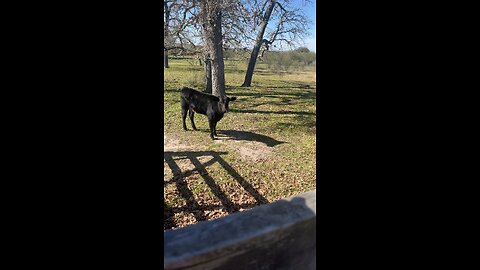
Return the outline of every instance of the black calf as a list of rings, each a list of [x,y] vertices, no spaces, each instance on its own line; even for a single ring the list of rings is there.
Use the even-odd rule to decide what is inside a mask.
[[[208,94],[204,93],[198,91],[184,86],[181,90],[181,103],[182,113],[183,129],[187,130],[185,121],[187,113],[188,112],[192,127],[195,130],[197,130],[194,121],[194,116],[195,112],[200,114],[207,115],[210,129],[210,137],[215,140],[214,135],[217,136],[216,131],[216,127],[217,123],[221,120],[224,114],[229,111],[229,102],[236,100],[236,97],[227,97],[224,99]]]

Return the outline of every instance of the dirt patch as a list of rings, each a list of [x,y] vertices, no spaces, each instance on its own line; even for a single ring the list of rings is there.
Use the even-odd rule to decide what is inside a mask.
[[[266,161],[273,153],[273,147],[270,146],[263,142],[245,140],[234,137],[222,135],[212,142],[215,144],[221,145],[221,147],[232,154],[237,155],[240,159],[246,163],[256,163]],[[174,134],[164,134],[164,152],[171,152],[194,151],[203,151],[202,147],[198,145],[190,145],[182,144],[179,139],[176,139]],[[197,170],[191,160],[186,157],[177,157],[172,159],[181,172],[193,171]],[[164,159],[164,179],[170,179],[174,176],[172,170],[167,162]],[[202,164],[209,162],[214,157],[208,156],[198,156],[197,159]]]
[[[257,162],[266,160],[271,154],[272,152],[272,148],[260,143],[256,143],[250,142],[251,143],[246,143],[238,148],[238,151],[241,156],[243,160],[248,160],[252,162]]]
[[[248,162],[258,162],[266,160],[272,153],[274,147],[270,147],[260,142],[253,142],[237,140],[222,140],[218,143],[224,143],[230,149],[236,152],[243,161]]]
[[[221,144],[225,146],[225,148],[238,154],[243,161],[250,162],[257,162],[265,160],[272,154],[273,148],[262,142],[253,141],[249,141],[236,138],[230,136],[222,135],[217,140],[213,141],[216,144]],[[195,151],[201,150],[198,146],[192,145],[188,146],[182,143],[172,135],[164,133],[164,151],[168,152],[171,151],[173,152],[178,151],[191,150],[195,149]],[[189,164],[189,162],[179,162],[179,165],[183,165],[180,169],[193,169],[188,166],[183,164]]]
[[[181,144],[179,140],[174,138],[170,135],[168,135],[164,133],[164,151],[175,151],[191,149],[187,145]]]

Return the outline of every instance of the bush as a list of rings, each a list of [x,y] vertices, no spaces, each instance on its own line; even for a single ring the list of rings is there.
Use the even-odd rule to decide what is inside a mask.
[[[307,48],[300,48],[293,51],[276,51],[266,52],[263,59],[269,69],[275,70],[279,70],[288,71],[293,69],[298,70],[304,70],[305,67],[310,66],[314,66],[316,61],[316,55],[314,52],[310,52]]]
[[[295,51],[295,52],[304,53],[309,53],[310,51],[308,48],[304,47],[299,47],[301,48],[297,48]]]

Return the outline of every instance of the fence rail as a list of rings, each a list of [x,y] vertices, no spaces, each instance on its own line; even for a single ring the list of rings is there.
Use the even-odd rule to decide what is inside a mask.
[[[250,210],[235,213],[215,220],[202,222],[183,228],[164,232],[164,269],[183,269],[187,270],[206,269],[225,269],[232,270],[236,269],[255,270],[260,269],[264,270],[303,269],[315,269],[316,263],[316,189],[293,197],[256,207]]]

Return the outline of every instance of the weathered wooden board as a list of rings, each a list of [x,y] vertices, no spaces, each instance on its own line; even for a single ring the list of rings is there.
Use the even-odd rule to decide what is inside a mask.
[[[247,211],[232,214],[216,220],[201,222],[197,224],[176,230],[171,230],[164,232],[164,269],[227,269],[231,270],[236,269],[254,270],[259,269],[316,269],[316,189],[293,197],[257,207]]]

